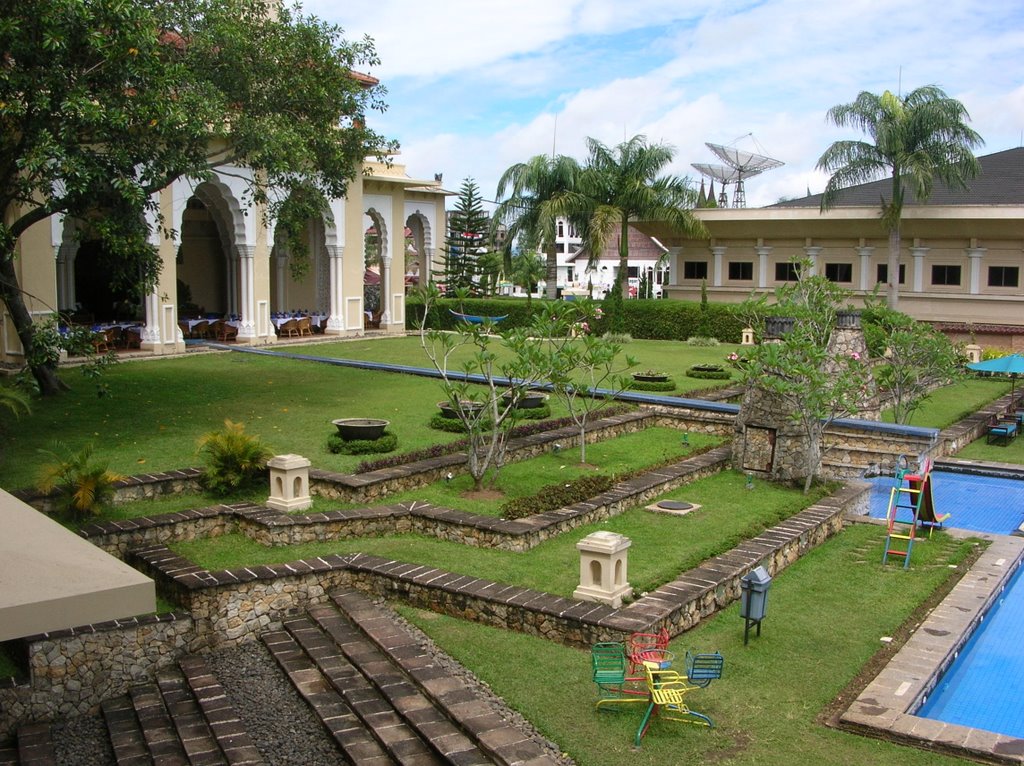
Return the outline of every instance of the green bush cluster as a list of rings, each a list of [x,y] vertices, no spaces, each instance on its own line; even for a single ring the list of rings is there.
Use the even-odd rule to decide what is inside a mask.
[[[465,433],[466,429],[460,418],[448,418],[437,412],[431,419],[429,425],[432,429],[452,433]],[[546,402],[537,408],[521,408],[516,410],[515,421],[532,420],[542,420],[550,417],[551,413],[550,406]],[[484,427],[489,430],[489,424]]]
[[[664,381],[642,381],[634,380],[630,382],[628,388],[631,390],[653,392],[670,392],[676,390],[676,384],[671,379]]]
[[[533,496],[515,498],[502,504],[500,510],[502,517],[509,520],[522,518],[554,510],[589,499],[610,489],[620,479],[607,475],[593,475],[578,478],[569,482],[554,484],[543,487]]]
[[[206,489],[215,495],[227,495],[253,485],[265,475],[267,461],[274,453],[259,438],[245,433],[243,424],[225,420],[223,429],[205,434],[199,441],[199,450],[204,462],[204,472],[200,481]]]
[[[603,318],[593,323],[593,331],[601,336],[616,329],[637,339],[672,340],[686,341],[697,336],[714,338],[724,343],[739,343],[744,325],[732,306],[725,304],[708,304],[702,312],[700,303],[674,300],[628,300],[622,302],[623,328],[611,328],[607,307]],[[480,316],[507,316],[498,326],[501,330],[530,325],[533,313],[542,305],[542,300],[534,300],[528,305],[525,300],[505,298],[477,298],[460,300],[451,298],[439,299],[433,306],[427,326],[432,329],[452,330],[460,321],[451,311]],[[411,330],[418,329],[424,313],[424,304],[418,296],[408,296],[406,307],[406,327]]]
[[[327,448],[329,452],[336,454],[358,455],[387,453],[395,450],[398,445],[397,435],[386,431],[380,438],[373,440],[354,440],[346,441],[337,433],[331,435],[328,439]]]
[[[691,366],[686,372],[687,377],[702,379],[726,380],[731,378],[731,372],[720,365],[702,364]]]

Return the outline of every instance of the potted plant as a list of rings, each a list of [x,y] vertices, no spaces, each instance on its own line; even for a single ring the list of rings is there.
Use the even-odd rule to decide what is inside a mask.
[[[664,372],[651,369],[646,369],[648,370],[639,371],[632,374],[634,380],[639,382],[654,383],[658,383],[667,382],[669,378],[668,374]]]
[[[524,391],[518,398],[515,404],[517,409],[536,409],[542,407],[549,395],[543,391]],[[508,392],[502,396],[502,405],[507,406],[513,397],[512,392]]]
[[[459,418],[460,411],[467,416],[471,416],[481,411],[485,405],[481,402],[477,402],[470,400],[461,400],[455,406],[449,401],[438,402],[438,406],[441,412],[442,417],[453,419]]]

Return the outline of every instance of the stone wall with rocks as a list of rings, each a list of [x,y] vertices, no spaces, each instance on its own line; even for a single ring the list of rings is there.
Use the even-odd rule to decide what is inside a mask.
[[[158,672],[188,652],[193,641],[194,627],[192,617],[183,611],[171,614],[153,615],[108,622],[34,636],[23,641],[28,668],[28,682],[0,685],[0,740],[10,737],[21,723],[94,712],[102,701],[125,693],[130,686],[152,680]]]

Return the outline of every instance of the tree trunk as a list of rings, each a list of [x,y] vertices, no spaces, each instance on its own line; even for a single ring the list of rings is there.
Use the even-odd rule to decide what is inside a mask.
[[[550,300],[554,300],[557,296],[557,251],[554,243],[550,243],[545,250],[546,260],[546,297]]]
[[[18,285],[17,275],[14,266],[14,252],[0,253],[0,297],[6,305],[24,351],[26,362],[31,360],[35,334],[35,330],[31,315],[25,304],[23,294]],[[38,383],[41,393],[45,396],[52,396],[69,388],[58,377],[55,363],[38,364],[29,364],[30,370]]]
[[[586,464],[586,426],[585,422],[580,424],[580,464]]]
[[[901,238],[900,226],[898,224],[889,233],[889,241],[887,291],[887,299],[888,307],[894,310],[898,310],[899,292],[899,281]]]
[[[619,255],[619,272],[616,278],[616,287],[623,299],[628,299],[628,259],[629,255],[628,234],[629,226],[627,217],[623,216],[620,228]]]

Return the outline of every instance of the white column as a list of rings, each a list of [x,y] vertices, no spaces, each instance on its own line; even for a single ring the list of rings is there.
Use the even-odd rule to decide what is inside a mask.
[[[288,273],[287,267],[288,263],[288,257],[287,252],[280,244],[276,249],[278,252],[273,258],[276,275],[275,307],[277,311],[283,311],[292,309],[287,304],[286,292]]]
[[[145,322],[141,332],[141,343],[156,346],[161,343],[160,322],[161,300],[156,289],[144,296]],[[176,341],[184,343],[184,339],[176,322],[173,329],[177,334]]]
[[[875,248],[872,246],[860,246],[855,248],[859,258],[860,281],[859,285],[859,289],[866,292],[872,290],[875,282],[870,273],[870,259]]]
[[[227,293],[227,310],[229,314],[240,314],[239,301],[238,278],[239,265],[236,253],[229,249],[225,258],[226,278],[225,282]]]
[[[241,320],[239,327],[238,339],[252,340],[256,338],[255,275],[254,266],[254,259],[255,247],[246,245],[235,245],[239,260],[239,277]]]
[[[383,327],[391,323],[391,313],[390,309],[391,299],[390,285],[392,256],[388,255],[383,255],[381,259],[381,266],[380,297],[382,314],[381,317],[381,326]]]
[[[63,311],[74,311],[76,302],[74,271],[74,255],[78,248],[78,243],[63,243],[55,248],[56,261],[58,310]]]
[[[970,294],[980,294],[981,290],[981,272],[982,260],[987,248],[972,247],[966,249],[966,254],[969,260],[969,290]]]
[[[805,246],[804,249],[805,254],[811,263],[809,276],[816,276],[819,272],[819,268],[818,257],[822,249],[822,246]]]
[[[909,248],[914,261],[914,274],[912,291],[918,293],[923,292],[923,280],[925,261],[925,257],[930,248],[926,247],[915,247]],[[898,281],[898,274],[894,276]]]
[[[344,246],[326,245],[329,261],[329,314],[324,334],[341,334],[345,329],[343,279],[343,260]]]
[[[757,288],[766,288],[768,284],[768,273],[769,259],[773,248],[769,246],[762,246],[760,245],[755,247],[755,252],[758,257]]]
[[[711,248],[713,259],[712,286],[717,287],[721,287],[723,282],[722,273],[722,265],[723,257],[727,249],[727,246],[713,246]]]

